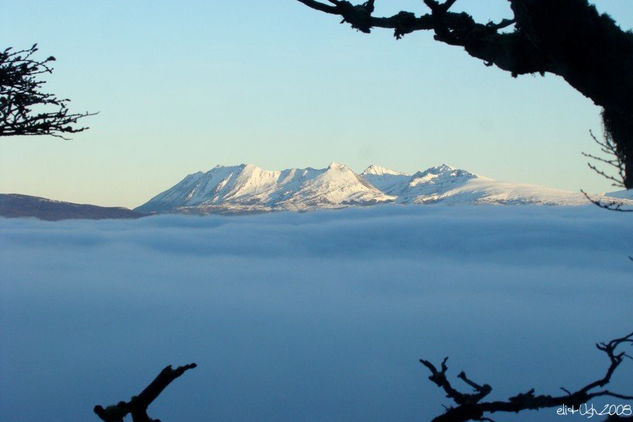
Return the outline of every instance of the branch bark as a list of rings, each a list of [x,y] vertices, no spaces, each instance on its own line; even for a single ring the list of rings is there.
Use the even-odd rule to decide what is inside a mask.
[[[15,51],[10,47],[0,52],[0,136],[28,136],[49,135],[67,140],[64,134],[81,132],[89,128],[75,126],[80,119],[97,113],[70,113],[68,106],[70,100],[57,98],[54,94],[42,92],[41,88],[46,82],[40,79],[42,74],[50,74],[53,70],[50,64],[56,59],[51,56],[44,60],[36,60],[32,57],[38,50],[36,43],[30,49]]]
[[[633,188],[633,33],[623,31],[609,16],[600,14],[587,0],[508,0],[514,17],[497,22],[478,23],[469,14],[448,11],[456,1],[423,0],[430,12],[417,16],[413,13],[402,11],[390,17],[373,17],[373,0],[359,5],[342,0],[329,0],[329,4],[314,0],[297,0],[307,6],[325,13],[339,15],[355,29],[368,33],[375,27],[393,29],[396,38],[421,30],[433,30],[435,40],[451,45],[463,47],[469,55],[482,60],[488,66],[494,65],[515,77],[522,74],[547,72],[561,76],[574,88],[603,109],[602,117],[606,129],[612,136],[625,167],[624,185],[629,189]],[[511,26],[515,27],[511,32],[501,31]]]
[[[161,422],[158,419],[154,420],[149,417],[147,413],[147,408],[172,381],[181,376],[184,372],[197,366],[194,362],[174,369],[170,365],[164,368],[152,382],[138,395],[133,397],[127,402],[123,401],[105,408],[100,405],[96,405],[93,410],[103,422],[123,422],[124,417],[131,414],[133,422]]]
[[[563,389],[568,394],[561,396],[535,395],[535,390],[531,389],[524,393],[520,393],[503,401],[482,402],[481,400],[492,391],[492,387],[487,384],[481,385],[471,380],[462,372],[457,376],[476,391],[472,394],[464,393],[452,386],[446,375],[447,369],[446,358],[442,361],[440,369],[436,368],[433,364],[426,360],[420,359],[421,363],[428,368],[431,373],[429,379],[435,384],[446,392],[446,396],[455,402],[458,406],[448,408],[445,413],[434,418],[432,422],[457,422],[491,420],[489,414],[497,412],[518,412],[530,409],[534,410],[559,406],[578,407],[595,397],[605,396],[628,400],[633,400],[633,396],[617,393],[603,388],[610,382],[613,375],[624,359],[632,357],[618,348],[623,345],[633,344],[633,332],[625,336],[603,343],[599,343],[595,346],[608,356],[610,363],[604,376],[592,382],[573,392]]]

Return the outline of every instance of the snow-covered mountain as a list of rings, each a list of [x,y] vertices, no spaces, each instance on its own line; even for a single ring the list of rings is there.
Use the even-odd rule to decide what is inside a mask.
[[[250,164],[228,167],[217,166],[206,173],[199,172],[189,175],[176,185],[136,209],[142,212],[159,212],[208,213],[216,212],[233,213],[281,210],[305,210],[323,208],[337,208],[352,205],[369,205],[395,201],[394,197],[385,194],[341,163],[332,163],[326,169],[288,169],[280,171],[269,171]]]
[[[408,183],[412,176],[372,164],[359,175],[365,180],[385,193],[393,191],[398,191],[398,188]]]
[[[425,204],[441,202],[447,204],[527,204],[550,205],[580,205],[587,204],[587,199],[580,193],[572,192],[533,185],[502,182],[442,164],[423,171],[417,172],[402,184],[394,185],[386,192],[397,197],[396,203],[408,204],[410,203]]]
[[[434,203],[457,204],[528,204],[551,205],[581,205],[589,203],[583,194],[531,185],[500,182],[443,164],[409,175],[372,164],[359,175],[343,164],[331,163],[326,169],[302,168],[295,168],[278,171],[265,170],[251,164],[244,164],[237,166],[218,166],[205,173],[199,172],[186,176],[181,182],[156,196],[135,210],[146,213],[193,213],[197,214],[262,212],[280,210],[306,210],[392,203],[399,204],[427,204]]]

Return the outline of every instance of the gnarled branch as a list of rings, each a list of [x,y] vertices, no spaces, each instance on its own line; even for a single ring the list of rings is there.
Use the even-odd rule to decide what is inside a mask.
[[[624,188],[625,173],[624,154],[618,149],[616,144],[613,139],[612,135],[603,127],[603,135],[604,141],[598,140],[591,130],[590,135],[594,142],[599,146],[602,153],[606,154],[606,158],[583,152],[582,155],[588,158],[602,163],[614,168],[616,172],[616,176],[611,175],[600,169],[595,165],[589,162],[587,163],[588,167],[601,176],[612,182],[612,186]]]
[[[388,17],[373,16],[374,0],[360,4],[353,4],[345,0],[329,0],[325,2],[314,0],[297,0],[313,9],[343,17],[342,21],[367,34],[374,28],[388,28],[393,30],[395,37],[399,38],[414,31],[432,30],[436,40],[451,45],[463,47],[468,54],[483,61],[486,66],[495,66],[510,73],[514,78],[518,75],[549,72],[561,76],[576,90],[603,108],[603,121],[624,164],[624,185],[629,189],[633,188],[633,32],[623,30],[607,15],[601,14],[586,0],[509,0],[512,17],[496,22],[480,23],[467,13],[450,11],[456,0],[423,0],[430,12],[418,15],[405,10]],[[511,30],[501,31],[512,26]]]
[[[453,45],[463,46],[471,55],[510,72],[514,75],[549,71],[544,61],[536,60],[538,53],[533,43],[513,33],[502,33],[498,31],[515,23],[514,19],[505,19],[498,23],[490,22],[486,24],[478,23],[468,14],[449,12],[450,7],[454,5],[457,0],[449,0],[441,3],[434,0],[423,0],[432,12],[418,16],[411,12],[403,11],[389,17],[377,17],[372,15],[374,8],[374,0],[356,6],[348,1],[330,0],[331,5],[313,0],[297,0],[307,6],[325,13],[339,15],[343,18],[341,23],[348,23],[354,28],[362,32],[369,33],[373,27],[394,29],[394,36],[398,39],[411,32],[422,30],[434,30],[436,40]]]
[[[446,412],[434,418],[432,422],[457,422],[490,420],[489,414],[497,412],[518,412],[529,409],[534,410],[555,407],[564,405],[577,407],[595,397],[605,396],[628,400],[633,400],[633,396],[617,393],[603,388],[610,382],[613,375],[624,359],[632,357],[625,352],[619,350],[620,346],[633,343],[633,332],[625,336],[603,343],[599,343],[595,346],[608,356],[610,363],[604,376],[573,392],[563,388],[567,394],[562,396],[536,395],[534,389],[518,394],[503,401],[482,402],[481,400],[492,391],[492,387],[487,384],[481,385],[467,378],[464,372],[459,373],[458,377],[476,391],[473,394],[464,393],[452,386],[446,375],[447,370],[446,357],[442,362],[439,370],[429,361],[421,359],[420,362],[430,370],[431,374],[429,378],[432,382],[445,391],[448,398],[452,399],[458,406],[447,408]]]
[[[194,362],[174,369],[170,365],[164,368],[152,382],[138,395],[131,398],[128,402],[122,401],[115,405],[108,406],[104,408],[100,405],[94,406],[94,412],[105,422],[122,422],[124,417],[131,414],[133,422],[160,422],[160,420],[153,420],[147,414],[147,408],[173,380],[181,376],[184,372],[197,366]]]
[[[605,199],[605,197],[595,198],[592,197],[582,189],[581,192],[590,202],[599,207],[610,211],[625,212],[633,212],[633,209],[625,208],[625,204],[623,202],[616,199]]]
[[[36,43],[30,49],[14,51],[11,47],[0,52],[0,136],[19,136],[49,135],[60,138],[65,139],[64,134],[81,132],[89,128],[75,126],[81,118],[93,115],[97,113],[70,113],[68,107],[69,99],[60,99],[53,94],[42,92],[41,88],[46,82],[38,78],[43,74],[53,72],[50,63],[56,60],[51,56],[44,60],[36,60],[32,57],[38,50]]]

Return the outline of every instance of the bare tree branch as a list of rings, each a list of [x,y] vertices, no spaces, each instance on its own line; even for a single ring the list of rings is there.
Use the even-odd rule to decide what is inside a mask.
[[[448,12],[457,0],[449,0],[441,3],[435,0],[423,0],[432,13],[418,16],[411,12],[403,11],[389,17],[377,17],[372,15],[374,9],[372,0],[356,6],[345,0],[333,2],[331,6],[315,0],[297,0],[307,6],[326,13],[340,15],[343,19],[340,23],[348,23],[354,28],[362,32],[369,33],[373,27],[394,29],[394,37],[399,38],[414,31],[425,30],[434,30],[436,40],[453,45],[463,46],[472,56],[482,59],[485,63],[494,64],[505,70],[511,71],[514,76],[521,74],[550,71],[544,61],[534,59],[539,56],[533,44],[514,34],[500,34],[499,30],[515,23],[514,19],[505,19],[496,24],[491,22],[486,24],[478,23],[468,14]]]
[[[24,136],[47,135],[65,139],[64,134],[81,132],[89,128],[75,126],[81,118],[93,115],[97,113],[70,113],[68,109],[69,99],[61,99],[52,94],[42,92],[41,88],[46,83],[38,77],[44,73],[52,74],[53,68],[49,65],[56,59],[51,56],[44,60],[36,60],[32,57],[38,50],[36,43],[30,49],[14,51],[11,47],[0,52],[0,136]]]
[[[482,402],[481,400],[492,391],[492,387],[487,384],[481,385],[467,378],[463,371],[457,376],[468,385],[475,390],[476,394],[469,394],[461,392],[452,386],[446,376],[447,368],[446,364],[447,358],[443,360],[439,371],[434,365],[428,361],[422,359],[419,361],[431,371],[429,378],[432,382],[445,391],[448,398],[452,399],[458,406],[447,408],[445,413],[434,418],[432,422],[458,422],[491,420],[488,414],[498,412],[518,412],[529,409],[535,410],[560,406],[564,405],[577,407],[595,397],[607,396],[627,400],[633,400],[633,396],[614,392],[604,389],[598,389],[607,385],[624,358],[632,358],[627,353],[618,350],[621,346],[633,344],[633,332],[625,336],[603,343],[599,343],[595,346],[607,355],[611,363],[602,377],[573,392],[563,388],[566,394],[562,396],[536,395],[534,389],[518,394],[503,401]]]
[[[510,73],[514,77],[519,75],[549,72],[560,76],[578,91],[603,108],[602,119],[623,165],[624,173],[622,180],[628,189],[633,188],[633,32],[622,30],[608,15],[602,14],[587,0],[509,0],[512,17],[497,22],[479,23],[468,12],[450,12],[457,0],[423,0],[430,13],[418,15],[407,10],[388,17],[373,16],[374,1],[355,5],[345,0],[331,0],[327,3],[315,0],[297,0],[305,5],[319,11],[341,16],[343,22],[364,33],[369,33],[372,28],[386,28],[394,30],[394,37],[399,38],[414,31],[433,30],[435,40],[451,45],[463,47],[468,54],[483,61],[486,66],[495,66]],[[513,25],[513,31],[501,31]],[[593,166],[594,171],[603,174]]]
[[[583,152],[582,155],[593,160],[606,164],[611,167],[615,168],[617,175],[615,176],[608,174],[604,171],[597,168],[596,166],[589,162],[587,163],[588,167],[601,176],[608,180],[613,181],[612,186],[623,188],[625,187],[625,158],[623,152],[619,150],[610,133],[605,129],[603,129],[603,135],[604,141],[598,140],[591,130],[589,131],[590,135],[594,141],[600,148],[603,153],[606,154],[607,158],[601,157]]]
[[[599,207],[607,210],[621,212],[633,212],[633,209],[624,208],[625,204],[621,201],[614,199],[608,199],[608,200],[603,197],[597,199],[593,198],[587,193],[582,189],[581,192],[590,202]]]
[[[128,402],[122,401],[115,405],[108,406],[104,408],[100,405],[94,406],[94,412],[105,422],[123,422],[123,418],[130,413],[132,417],[133,422],[159,422],[161,421],[151,419],[147,414],[147,408],[173,380],[181,376],[184,372],[197,366],[194,362],[174,369],[170,365],[164,368],[152,382],[138,395],[131,398]]]

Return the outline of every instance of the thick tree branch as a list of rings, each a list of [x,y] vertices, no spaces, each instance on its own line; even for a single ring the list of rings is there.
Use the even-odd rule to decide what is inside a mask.
[[[453,45],[463,46],[472,56],[479,58],[490,64],[494,64],[505,70],[511,71],[514,75],[547,71],[542,60],[534,60],[538,55],[532,44],[521,38],[507,34],[501,34],[497,31],[513,24],[514,19],[505,19],[497,24],[493,23],[483,24],[475,22],[471,16],[465,13],[454,13],[448,11],[455,1],[438,2],[434,0],[423,0],[432,13],[417,16],[413,13],[404,11],[389,17],[373,17],[373,2],[367,2],[360,5],[354,5],[347,1],[338,1],[332,6],[313,0],[297,0],[309,7],[330,14],[337,14],[343,18],[342,22],[348,23],[354,28],[366,33],[370,32],[372,27],[393,29],[395,37],[399,38],[411,32],[422,30],[434,30],[436,40]]]
[[[404,11],[390,17],[376,17],[372,15],[374,9],[372,0],[360,5],[354,5],[347,1],[339,1],[333,2],[333,6],[329,5],[313,0],[297,0],[300,2],[314,9],[330,14],[338,15],[342,17],[341,23],[348,23],[354,28],[365,33],[369,33],[373,27],[389,29],[393,29],[396,38],[400,38],[404,35],[419,30],[428,30],[433,29],[433,19],[431,15],[424,15],[417,17],[412,13]]]
[[[329,4],[314,0],[297,0],[307,6],[319,11],[340,16],[355,29],[369,34],[373,27],[393,29],[395,37],[399,38],[414,31],[433,30],[435,40],[451,45],[463,47],[468,54],[483,61],[486,66],[496,66],[514,76],[548,72],[561,76],[574,88],[604,110],[602,115],[606,130],[612,135],[614,143],[625,169],[624,185],[629,189],[633,188],[633,33],[624,31],[607,15],[602,15],[586,0],[509,0],[513,16],[498,23],[478,23],[469,14],[448,11],[457,1],[423,0],[431,12],[418,16],[405,10],[389,17],[373,17],[374,1],[356,5],[344,0],[329,0]],[[513,31],[500,31],[514,24]]]
[[[129,414],[132,416],[133,422],[159,422],[161,421],[151,419],[147,414],[147,408],[172,381],[181,376],[184,372],[197,366],[194,362],[174,369],[170,365],[164,368],[152,382],[138,395],[131,398],[128,402],[122,401],[115,405],[108,406],[104,408],[100,405],[94,406],[94,412],[105,422],[122,422],[124,417]]]
[[[327,13],[332,14],[339,14],[338,10],[337,10],[336,6],[327,5],[317,1],[313,0],[297,0],[300,2],[316,10]]]
[[[446,363],[449,357],[445,357],[441,364],[441,368],[439,371],[431,362],[421,359],[419,361],[431,371],[431,375],[429,379],[444,390],[449,398],[453,399],[458,404],[462,405],[467,404],[476,403],[489,394],[492,389],[488,384],[480,386],[467,378],[464,372],[462,372],[457,376],[476,390],[477,394],[468,394],[462,393],[452,387],[446,376],[447,367]]]
[[[633,332],[625,336],[595,346],[606,354],[610,362],[604,376],[573,392],[563,389],[567,394],[562,396],[536,395],[534,389],[516,395],[504,401],[481,402],[493,389],[487,384],[481,385],[471,380],[462,372],[457,376],[477,392],[473,395],[461,392],[452,386],[446,376],[447,368],[446,364],[447,358],[443,360],[439,371],[434,365],[428,361],[422,359],[419,361],[431,371],[430,380],[445,391],[448,398],[452,399],[458,406],[447,408],[446,412],[432,420],[436,422],[458,422],[491,420],[487,414],[498,412],[518,412],[529,409],[535,410],[560,406],[564,405],[577,407],[595,397],[607,396],[627,400],[632,400],[633,396],[614,392],[605,389],[595,391],[605,386],[610,382],[613,375],[624,359],[631,356],[626,353],[618,350],[621,346],[633,344]]]

